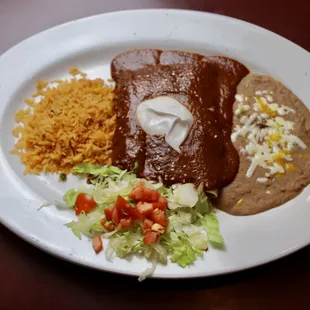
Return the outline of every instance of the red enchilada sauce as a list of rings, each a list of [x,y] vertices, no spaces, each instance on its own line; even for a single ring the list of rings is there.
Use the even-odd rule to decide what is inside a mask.
[[[203,181],[207,190],[222,188],[232,182],[238,170],[239,164],[239,156],[230,139],[232,127],[232,108],[237,85],[249,72],[245,66],[235,60],[218,56],[207,57],[185,52],[144,49],[125,52],[117,56],[112,63],[112,76],[116,83],[116,129],[113,142],[112,164],[124,169],[131,170],[137,161],[139,166],[138,176],[151,180],[161,181],[166,185],[178,183],[194,183],[198,185]],[[136,115],[137,106],[146,99],[154,98],[160,96],[170,96],[182,103],[193,114],[194,122],[186,139],[180,147],[181,153],[177,152],[168,145],[163,136],[151,136],[146,134],[139,125]]]

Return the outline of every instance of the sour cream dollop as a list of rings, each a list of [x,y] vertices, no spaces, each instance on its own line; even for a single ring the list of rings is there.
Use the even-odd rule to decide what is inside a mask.
[[[165,135],[165,141],[175,150],[180,154],[180,146],[185,140],[190,130],[193,123],[193,117],[189,110],[179,101],[169,96],[161,96],[143,101],[138,107],[136,112],[138,120],[143,130],[149,135]]]

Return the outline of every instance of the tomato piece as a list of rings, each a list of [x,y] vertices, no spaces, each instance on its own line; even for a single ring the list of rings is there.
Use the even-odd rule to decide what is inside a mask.
[[[111,219],[113,223],[117,225],[118,224],[120,223],[120,213],[116,207],[114,207],[112,211]]]
[[[159,199],[159,195],[158,191],[151,189],[147,188],[143,188],[144,196],[143,201],[148,202],[157,202]]]
[[[166,211],[166,207],[162,204],[158,202],[154,202],[152,203],[154,211],[155,209],[159,209],[163,211]]]
[[[120,217],[129,216],[133,218],[133,219],[137,219],[141,217],[140,216],[136,209],[132,207],[131,206],[125,199],[120,196],[118,196],[115,206],[115,207],[118,211],[120,215]]]
[[[122,218],[120,221],[120,225],[125,228],[133,226],[132,225],[132,218],[130,217],[128,218]]]
[[[118,197],[115,204],[115,208],[120,212],[128,205],[128,203],[123,197],[119,196]]]
[[[91,195],[84,193],[79,193],[76,200],[75,205],[75,211],[76,215],[79,215],[82,211],[87,212],[91,211],[92,210],[96,207],[96,203],[92,197]]]
[[[152,221],[148,219],[144,219],[143,224],[143,228],[144,230],[149,229],[151,229],[153,225],[153,222]]]
[[[105,224],[105,228],[110,232],[115,230],[115,225],[112,223],[107,223],[109,224]]]
[[[143,202],[139,202],[136,207],[137,210],[140,215],[141,216],[145,216],[150,215],[153,211],[153,205],[150,203]]]
[[[149,244],[156,243],[159,237],[159,233],[151,231],[148,231],[145,235],[143,239],[144,243]]]
[[[104,208],[104,213],[107,221],[111,221],[112,217],[112,212],[113,208],[106,208],[105,210]]]
[[[92,240],[92,246],[93,248],[97,255],[103,248],[103,245],[102,240],[100,236],[95,236]]]
[[[156,223],[152,226],[151,230],[159,233],[160,234],[164,234],[165,230],[165,228],[161,225],[157,223]]]
[[[120,230],[124,228],[123,227],[120,222],[116,227],[116,230]]]
[[[115,230],[115,225],[112,223],[107,223],[104,219],[103,221],[102,219],[101,224],[106,230],[110,232]]]
[[[168,202],[167,198],[160,196],[158,202],[161,203],[165,208],[166,206],[167,208]]]
[[[139,219],[140,217],[140,215],[136,208],[133,207],[128,204],[124,210],[123,211],[130,217],[135,220],[135,219]]]
[[[156,202],[151,203],[153,204],[153,208],[155,209],[157,208],[163,211],[166,211],[168,203],[168,200],[165,198],[160,196],[158,201]]]
[[[138,185],[140,186],[135,187],[131,192],[129,195],[129,198],[136,201],[143,201],[144,195],[144,189],[142,185]]]
[[[165,212],[161,210],[157,209],[155,209],[150,216],[150,219],[154,222],[159,224],[163,226],[167,226],[168,222],[168,221],[165,216]]]
[[[151,189],[145,187],[143,183],[138,183],[137,185],[132,191],[129,195],[129,198],[135,200],[135,201],[150,202],[156,202],[158,201],[160,196],[158,192],[158,191]]]

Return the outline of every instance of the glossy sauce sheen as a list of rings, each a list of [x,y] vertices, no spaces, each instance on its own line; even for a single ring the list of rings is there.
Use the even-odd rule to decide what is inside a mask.
[[[114,137],[112,160],[113,164],[123,169],[131,170],[136,160],[139,165],[139,176],[148,179],[161,181],[166,185],[191,182],[197,185],[204,181],[206,189],[215,189],[223,187],[233,181],[239,166],[239,156],[230,139],[232,127],[232,108],[237,85],[249,72],[245,66],[235,60],[218,56],[207,57],[186,52],[144,49],[125,52],[117,56],[112,62],[112,77],[116,83],[117,102],[116,107],[116,129]],[[194,117],[194,122],[186,139],[180,148],[180,154],[170,147],[162,136],[149,136],[141,128],[137,120],[136,113],[137,106],[143,101],[158,96],[171,96],[187,107]]]

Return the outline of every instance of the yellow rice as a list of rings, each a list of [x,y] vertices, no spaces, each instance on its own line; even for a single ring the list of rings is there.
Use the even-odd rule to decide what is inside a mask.
[[[38,81],[36,93],[32,97],[25,100],[29,108],[17,112],[15,119],[19,125],[13,129],[13,135],[18,139],[11,153],[19,155],[21,161],[25,166],[25,174],[32,173],[37,174],[43,172],[53,173],[57,172],[70,173],[73,166],[82,163],[91,163],[100,165],[111,164],[112,140],[115,128],[114,99],[113,87],[106,85],[102,79],[89,80],[85,78],[85,74],[73,67],[69,72],[74,76],[71,80],[61,81],[56,79],[57,87],[48,87],[48,82]],[[76,78],[79,74],[82,78]],[[42,96],[40,101],[36,100]]]

